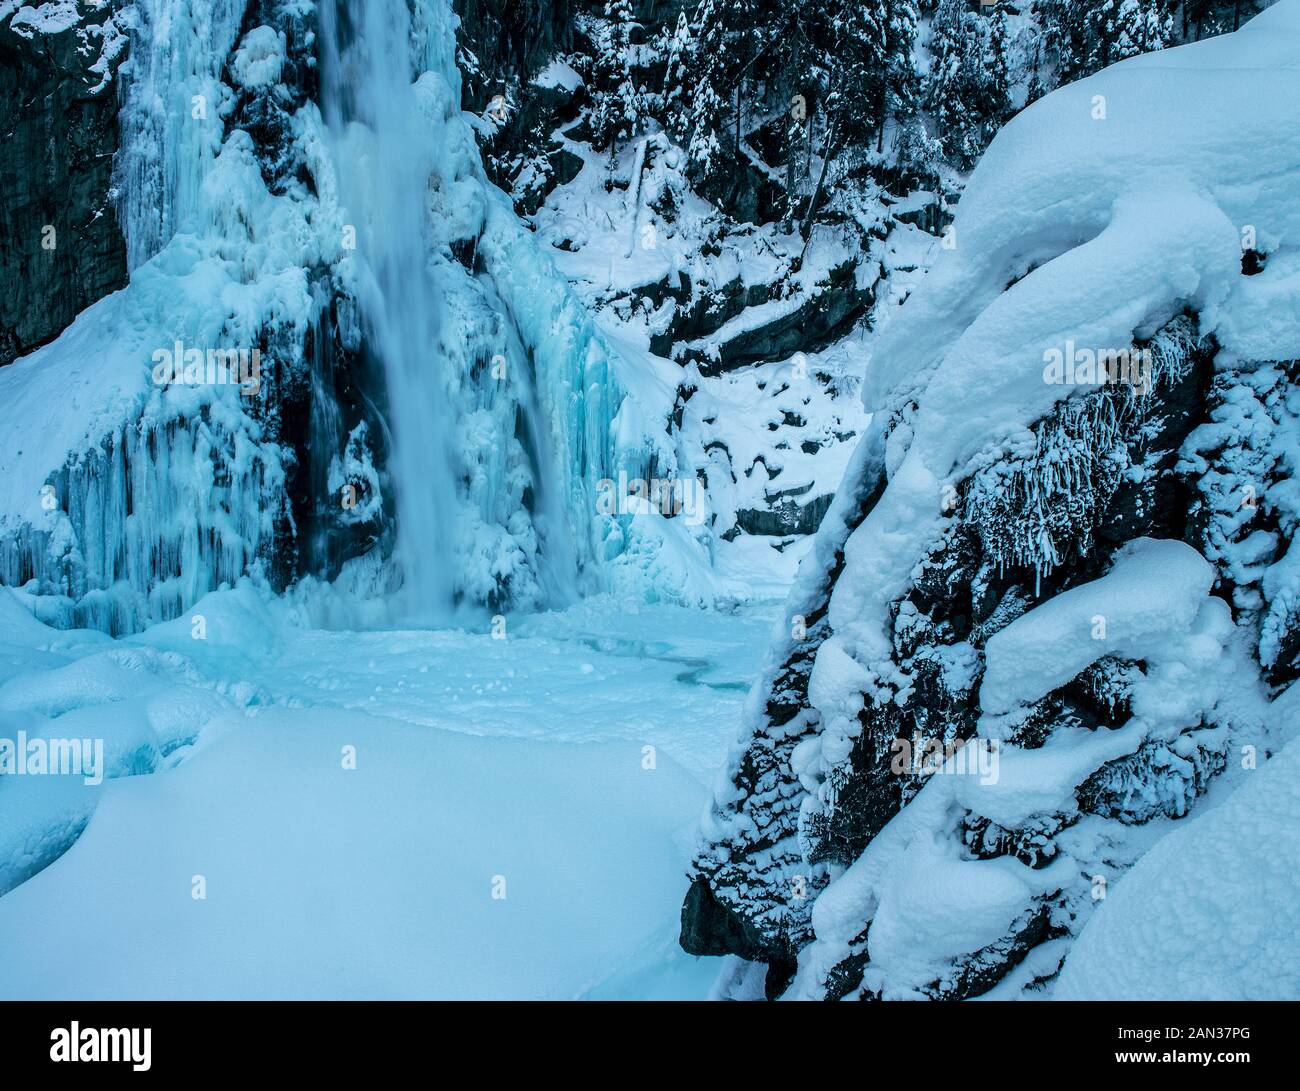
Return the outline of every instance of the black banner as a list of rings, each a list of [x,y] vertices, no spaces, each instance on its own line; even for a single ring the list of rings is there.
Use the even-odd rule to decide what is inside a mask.
[[[831,1040],[860,1047],[862,1065],[907,1066],[919,1074],[1025,1074],[1043,1066],[1068,1064],[1071,1072],[1125,1069],[1230,1069],[1284,1063],[1297,1007],[1288,1003],[1013,1003],[774,1005],[713,1004],[707,1011],[683,1004],[583,1004],[470,1003],[20,1002],[0,1006],[0,1041],[7,1075],[57,1075],[60,1068],[91,1077],[111,1070],[139,1078],[259,1074],[339,1077],[409,1069],[450,1072],[480,1063],[492,1072],[515,1065],[534,1071],[557,1067],[607,1068],[609,1051],[628,1051],[640,1070],[680,1069],[684,1062],[735,1071],[738,1050],[753,1048],[764,1069],[813,1064],[806,1035],[849,1035]],[[752,1038],[761,1027],[762,1045]]]

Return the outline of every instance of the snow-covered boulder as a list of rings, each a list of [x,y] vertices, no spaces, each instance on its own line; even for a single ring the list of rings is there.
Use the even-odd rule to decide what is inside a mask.
[[[1299,512],[1292,482],[1300,312],[1280,300],[1300,295],[1300,143],[1299,2],[1284,0],[1234,35],[1128,60],[1039,100],[1001,131],[970,180],[946,248],[911,297],[874,340],[864,396],[873,418],[801,573],[704,827],[682,918],[685,948],[767,963],[767,994],[806,997],[966,997],[986,992],[1024,962],[1014,987],[1042,987],[1112,884],[1176,821],[1265,767],[1282,740],[1272,693],[1297,672],[1297,613],[1289,550]],[[734,970],[737,996],[751,973]]]

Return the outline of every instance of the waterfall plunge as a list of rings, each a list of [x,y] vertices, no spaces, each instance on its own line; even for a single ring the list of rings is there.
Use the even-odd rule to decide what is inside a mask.
[[[452,609],[456,501],[447,361],[439,349],[439,300],[429,268],[428,187],[438,151],[412,85],[411,20],[405,0],[324,0],[320,8],[322,110],[329,130],[341,201],[354,219],[357,294],[367,341],[382,362],[388,383],[388,413],[395,448],[392,469],[397,489],[397,556],[404,574],[405,610],[422,623],[445,619]]]

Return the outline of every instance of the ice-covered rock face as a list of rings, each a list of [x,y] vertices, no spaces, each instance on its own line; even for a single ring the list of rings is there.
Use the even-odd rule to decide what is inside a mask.
[[[249,90],[258,90],[279,83],[284,65],[286,44],[284,36],[268,26],[255,27],[245,36],[231,59],[231,73],[239,87]]]
[[[706,826],[682,920],[686,948],[768,962],[768,992],[805,996],[966,996],[984,992],[1012,973],[1009,990],[1050,977],[1107,885],[1200,796],[1250,777],[1288,728],[1268,708],[1272,688],[1296,675],[1291,442],[1300,336],[1297,266],[1300,80],[1291,61],[1300,45],[1300,3],[1276,5],[1235,35],[1127,61],[1040,100],[1000,132],[968,184],[947,250],[875,343],[864,399],[875,415],[790,599],[788,636],[775,644]]]
[[[133,6],[114,184],[132,282],[87,310],[57,341],[0,370],[6,441],[0,460],[0,581],[35,591],[48,618],[125,632],[175,615],[212,588],[251,573],[279,587],[307,573],[401,593],[394,610],[426,621],[458,607],[531,608],[603,585],[602,563],[635,540],[628,519],[600,511],[596,486],[624,470],[636,478],[676,460],[627,402],[619,367],[575,297],[482,171],[472,130],[460,113],[454,17],[446,0],[374,4],[228,0],[197,6],[175,0],[143,0]]]
[[[120,632],[173,615],[207,591],[248,572],[283,580],[293,560],[272,547],[294,540],[290,481],[297,459],[290,429],[313,311],[312,268],[315,264],[304,184],[279,187],[248,130],[226,126],[233,112],[248,105],[220,79],[226,57],[238,39],[244,4],[212,4],[193,14],[187,5],[160,0],[133,7],[134,49],[117,77],[126,87],[120,122],[123,142],[115,168],[119,212],[132,268],[131,284],[87,309],[58,340],[0,371],[6,426],[4,496],[0,508],[0,580],[36,591],[48,616]],[[291,100],[287,89],[264,92]]]

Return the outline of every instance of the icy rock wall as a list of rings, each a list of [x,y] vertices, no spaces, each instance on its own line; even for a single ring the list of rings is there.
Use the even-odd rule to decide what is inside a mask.
[[[87,309],[59,339],[0,373],[8,429],[0,579],[47,596],[39,608],[53,620],[125,632],[176,614],[207,591],[246,573],[272,575],[294,537],[285,482],[295,456],[283,437],[283,410],[302,381],[303,346],[311,314],[304,187],[276,195],[267,187],[263,158],[248,131],[225,125],[234,109],[251,97],[278,93],[271,87],[222,83],[220,77],[239,30],[244,4],[191,5],[150,0],[130,12],[131,58],[121,69],[123,147],[116,166],[117,195],[132,273],[130,285]]]
[[[1280,3],[1236,35],[1125,62],[1039,101],[1001,132],[971,179],[954,226],[957,242],[875,342],[866,398],[876,415],[817,538],[705,823],[681,923],[686,949],[767,963],[766,994],[799,997],[963,997],[1050,981],[1109,885],[1208,793],[1230,791],[1277,750],[1290,728],[1269,702],[1296,670],[1291,549],[1296,316],[1295,211],[1291,196],[1300,182],[1292,56],[1300,26],[1300,5]],[[1053,380],[1050,353],[1125,351],[1150,365],[1146,383]],[[719,991],[737,995],[748,987],[749,969],[734,962]]]

